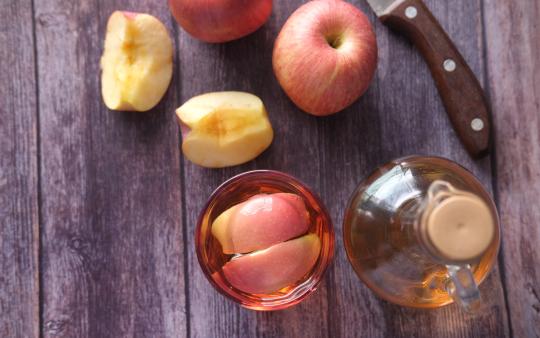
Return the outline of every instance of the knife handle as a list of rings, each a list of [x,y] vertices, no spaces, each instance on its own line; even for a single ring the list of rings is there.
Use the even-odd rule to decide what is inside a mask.
[[[487,154],[490,143],[490,136],[491,126],[488,105],[482,89],[476,77],[437,20],[421,0],[406,0],[391,8],[379,18],[387,25],[394,29],[404,32],[421,52],[429,67],[437,86],[438,90],[453,126],[459,138],[469,153],[476,158]]]

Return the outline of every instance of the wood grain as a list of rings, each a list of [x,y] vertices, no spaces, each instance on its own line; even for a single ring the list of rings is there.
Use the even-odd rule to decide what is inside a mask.
[[[337,247],[335,265],[328,284],[329,306],[329,325],[332,336],[351,337],[361,334],[368,337],[500,337],[509,335],[500,275],[494,270],[480,288],[485,300],[485,311],[478,315],[467,315],[455,305],[430,311],[408,309],[387,303],[376,297],[356,276],[347,260],[342,243],[342,226],[343,212],[350,195],[363,178],[378,166],[394,158],[414,154],[439,155],[455,160],[472,171],[489,190],[491,183],[491,171],[489,159],[473,161],[464,150],[453,131],[430,73],[419,53],[403,36],[392,32],[375,19],[364,1],[357,0],[353,3],[367,12],[375,26],[379,49],[379,64],[375,79],[370,89],[358,102],[344,112],[320,121],[321,163],[321,173],[324,177],[323,197],[337,226]],[[458,1],[444,2],[433,0],[425,2],[452,39],[480,80],[483,81],[483,72],[480,1]]]
[[[45,0],[36,2],[36,13],[41,133],[42,227],[43,333],[44,337],[173,337],[186,335],[186,330],[181,199],[181,172],[178,147],[179,141],[173,113],[178,88],[173,84],[162,103],[148,113],[111,112],[105,108],[100,97],[99,64],[107,19],[113,10],[119,9],[146,12],[156,15],[170,27],[167,7],[161,3],[133,1],[94,1]]]
[[[188,230],[189,252],[188,258],[190,282],[189,293],[191,337],[320,337],[329,335],[327,317],[328,312],[326,290],[323,286],[303,303],[291,309],[272,313],[258,313],[244,309],[217,293],[202,274],[195,253],[193,233],[198,215],[212,191],[225,180],[240,172],[255,169],[277,169],[292,174],[305,182],[317,192],[324,178],[320,173],[318,119],[297,111],[280,89],[272,71],[271,57],[274,39],[285,20],[300,3],[296,1],[275,1],[272,15],[266,25],[248,37],[225,44],[208,44],[196,41],[179,27],[181,99],[185,101],[195,95],[210,91],[233,90],[247,91],[259,96],[265,104],[275,131],[275,139],[270,148],[254,161],[242,166],[217,170],[204,169],[186,161],[184,175],[186,184],[185,203]]]
[[[430,74],[418,51],[400,35],[392,32],[374,17],[364,0],[350,1],[365,11],[374,24],[379,44],[379,64],[375,80],[365,96],[344,112],[328,118],[316,118],[300,112],[279,88],[271,69],[271,55],[274,39],[286,19],[303,1],[274,1],[273,13],[268,23],[254,34],[234,42],[219,45],[202,43],[190,37],[172,21],[165,1],[116,0],[75,2],[66,0],[36,0],[34,13],[31,0],[7,0],[0,3],[0,70],[5,79],[0,85],[0,321],[1,337],[175,337],[180,336],[211,337],[540,337],[540,252],[540,214],[534,204],[540,192],[540,62],[539,1],[425,1],[483,84],[486,73],[493,105],[496,157],[473,162],[454,134]],[[466,315],[454,305],[431,311],[413,310],[395,306],[378,299],[356,277],[343,250],[341,228],[343,210],[353,189],[371,170],[390,159],[414,153],[445,156],[472,170],[488,188],[493,182],[503,225],[502,269],[496,268],[480,287],[485,299],[485,310],[477,315]],[[194,249],[193,234],[197,216],[213,189],[233,175],[250,169],[282,169],[302,180],[320,194],[331,213],[336,229],[336,258],[319,290],[303,303],[291,309],[273,313],[257,313],[243,309],[215,292],[200,271]],[[107,18],[115,9],[148,12],[165,22],[177,44],[175,77],[166,97],[151,113],[108,112],[100,99],[99,64]],[[173,110],[193,95],[216,90],[246,90],[263,98],[276,131],[273,146],[254,161],[239,167],[216,170],[203,169],[185,161],[179,151],[179,133]],[[41,315],[38,307],[41,286]]]
[[[0,83],[0,315],[0,337],[39,337],[39,285],[38,272],[39,266],[38,255],[39,233],[37,164],[38,166],[37,141],[37,106],[35,86],[35,67],[31,0],[10,0],[0,2],[0,72],[2,79]]]
[[[540,234],[540,212],[537,201],[540,194],[540,21],[540,5],[538,1],[521,0],[517,1],[503,0],[496,3],[484,1],[485,10],[484,17],[487,41],[487,65],[493,110],[495,128],[496,170],[496,187],[503,229],[503,250],[504,274],[512,332],[515,337],[540,337]]]

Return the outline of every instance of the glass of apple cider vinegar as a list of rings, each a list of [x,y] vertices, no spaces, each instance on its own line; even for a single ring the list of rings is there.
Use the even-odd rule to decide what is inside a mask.
[[[380,167],[361,183],[353,194],[345,213],[343,231],[347,255],[358,276],[378,295],[388,301],[405,306],[421,308],[436,308],[456,301],[466,310],[471,311],[479,308],[481,299],[478,286],[485,278],[495,263],[500,241],[500,233],[498,215],[493,201],[481,184],[468,170],[445,158],[412,156],[392,161]]]
[[[226,181],[213,192],[200,215],[196,229],[196,252],[201,267],[209,282],[223,295],[249,309],[267,311],[283,309],[297,304],[315,291],[333,257],[334,245],[334,232],[331,220],[322,202],[307,186],[288,174],[270,170],[255,170],[238,175]]]

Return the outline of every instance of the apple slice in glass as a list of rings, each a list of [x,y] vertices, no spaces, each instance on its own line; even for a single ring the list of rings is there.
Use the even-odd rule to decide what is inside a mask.
[[[309,234],[302,237],[288,241],[272,246],[267,249],[234,258],[223,266],[223,274],[232,286],[244,292],[254,294],[266,294],[278,291],[283,288],[296,282],[309,273],[317,261],[321,250],[321,242],[318,236],[314,234]]]

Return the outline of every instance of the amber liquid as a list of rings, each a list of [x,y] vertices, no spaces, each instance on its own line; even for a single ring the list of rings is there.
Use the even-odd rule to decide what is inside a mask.
[[[447,291],[449,280],[445,263],[428,253],[420,241],[414,224],[421,204],[431,183],[436,180],[445,180],[457,188],[474,193],[486,201],[497,219],[495,208],[488,194],[472,174],[456,164],[445,159],[430,157],[409,157],[392,162],[380,168],[361,184],[352,197],[345,217],[344,228],[344,238],[348,256],[358,276],[374,291],[381,297],[387,300],[404,306],[430,308],[446,305],[453,301]],[[495,261],[499,244],[498,228],[493,240],[485,254],[472,265],[475,280],[478,284],[485,278]]]
[[[329,217],[317,198],[303,185],[295,181],[278,179],[273,175],[260,176],[242,180],[218,190],[201,217],[198,232],[199,258],[207,275],[218,289],[243,305],[249,308],[259,310],[273,310],[290,306],[299,302],[316,288],[328,264],[332,257],[334,236],[332,227]],[[211,233],[211,224],[222,212],[235,205],[245,201],[256,194],[270,194],[279,192],[294,193],[302,198],[309,213],[310,225],[308,232],[317,234],[321,241],[321,252],[317,262],[312,270],[297,282],[270,294],[249,294],[235,288],[227,281],[222,272],[222,268],[234,255],[224,254],[220,243]]]

